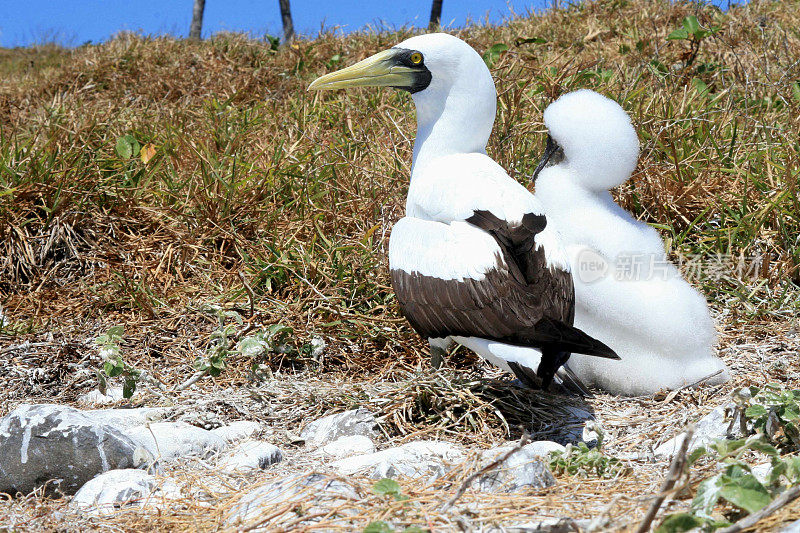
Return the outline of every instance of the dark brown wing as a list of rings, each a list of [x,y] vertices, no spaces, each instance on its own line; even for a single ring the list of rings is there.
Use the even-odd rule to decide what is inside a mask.
[[[480,337],[515,345],[542,348],[546,347],[564,351],[611,357],[616,355],[608,347],[571,326],[574,316],[574,289],[570,273],[548,265],[543,247],[536,249],[535,237],[546,225],[546,217],[531,213],[524,216],[521,224],[512,226],[488,212],[477,211],[467,221],[492,235],[501,249],[502,256],[498,256],[495,267],[488,270],[482,279],[443,279],[397,269],[391,272],[393,285],[402,311],[417,332],[425,338],[455,336]]]
[[[495,240],[503,252],[504,260],[516,282],[525,287],[524,292],[540,301],[541,314],[536,320],[544,317],[572,324],[574,320],[574,287],[572,277],[570,273],[547,264],[544,247],[536,248],[535,238],[548,224],[545,216],[532,213],[525,213],[520,224],[513,226],[487,211],[476,211],[467,221],[489,233]]]

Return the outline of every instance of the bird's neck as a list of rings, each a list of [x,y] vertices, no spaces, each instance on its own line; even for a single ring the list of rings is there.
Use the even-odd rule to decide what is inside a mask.
[[[414,95],[414,99],[417,111],[417,133],[413,153],[412,176],[431,161],[439,157],[462,153],[485,153],[486,147],[493,125],[496,109],[496,95],[493,83],[487,70],[485,79],[476,80],[470,84],[456,84],[447,91],[423,91]]]

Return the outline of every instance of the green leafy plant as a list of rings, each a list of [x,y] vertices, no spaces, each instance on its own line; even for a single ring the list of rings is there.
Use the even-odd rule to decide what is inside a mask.
[[[286,344],[287,338],[294,332],[293,328],[279,324],[273,324],[262,330],[260,330],[253,334],[244,337],[236,344],[236,349],[242,356],[254,358],[270,352],[287,352],[293,349]]]
[[[112,326],[106,333],[99,336],[95,339],[95,343],[99,348],[99,355],[104,359],[103,368],[103,373],[97,372],[100,393],[106,395],[107,383],[106,377],[113,378],[119,377],[123,378],[123,397],[127,399],[131,398],[137,389],[137,382],[141,375],[140,371],[130,365],[122,358],[120,346],[123,336],[124,330],[122,326]]]
[[[693,15],[692,15],[685,18],[682,23],[682,27],[675,30],[668,35],[667,40],[695,40],[699,41],[719,31],[721,27],[715,26],[708,28],[701,27],[697,18]]]
[[[702,481],[698,486],[688,512],[671,514],[666,517],[656,530],[657,533],[678,533],[698,528],[704,531],[711,531],[731,525],[722,512],[724,504],[737,508],[739,514],[749,515],[762,509],[789,487],[797,484],[800,479],[800,457],[782,458],[777,449],[768,442],[761,433],[744,439],[717,441],[707,447],[701,447],[693,451],[687,459],[690,466],[704,456],[723,465],[722,471]],[[758,452],[771,458],[770,470],[760,479],[754,473],[751,467],[741,459],[748,452]]]
[[[266,34],[264,37],[265,42],[269,44],[269,51],[273,53],[279,49],[280,45],[280,38],[272,35]]]
[[[332,56],[331,57],[326,63],[326,65],[329,69],[333,69],[334,68],[341,62],[342,58],[341,54],[337,53]]]
[[[706,96],[709,94],[710,90],[708,86],[704,81],[699,78],[695,77],[696,78],[692,78],[691,82],[694,87],[698,93],[702,96]]]
[[[720,26],[713,26],[709,28],[703,28],[700,24],[696,16],[690,15],[683,20],[682,27],[673,31],[667,36],[667,40],[684,40],[689,41],[690,49],[686,57],[685,64],[686,68],[694,62],[698,54],[703,40],[716,33],[720,30]]]
[[[370,523],[364,528],[363,533],[393,533],[394,529],[387,522],[383,521],[375,521]]]
[[[137,156],[141,149],[140,144],[134,136],[130,135],[125,135],[118,138],[115,146],[115,150],[118,156],[122,159],[128,160]]]
[[[795,102],[800,104],[800,83],[798,82],[793,82],[791,86],[792,96]]]
[[[491,68],[497,61],[501,56],[504,53],[509,49],[508,45],[503,43],[496,43],[489,47],[486,51],[482,56],[487,66]]]
[[[784,451],[800,451],[800,430],[798,424],[800,420],[800,390],[788,390],[778,384],[768,384],[763,388],[749,387],[750,399],[745,401],[744,415],[752,432],[762,433],[770,442]]]
[[[373,485],[372,490],[376,494],[390,497],[399,502],[404,502],[410,498],[402,492],[402,488],[398,482],[389,478],[382,478]],[[366,533],[393,533],[397,531],[404,533],[423,533],[429,530],[420,528],[416,526],[409,526],[403,529],[398,530],[385,521],[373,521],[368,524],[363,531]]]
[[[627,474],[630,469],[617,458],[606,456],[601,449],[601,440],[596,448],[589,448],[586,443],[581,442],[576,446],[568,444],[565,451],[551,452],[549,465],[551,470],[557,475],[564,474],[575,476],[587,476],[592,475],[607,479]]]
[[[209,343],[205,355],[196,359],[193,366],[197,371],[202,372],[213,377],[218,377],[226,367],[226,361],[228,357],[232,352],[231,347],[231,338],[236,331],[237,327],[244,323],[240,314],[234,311],[225,310],[217,306],[212,306],[206,309],[212,311],[216,315],[218,322],[218,327],[211,334]],[[228,322],[228,319],[233,319],[233,322]]]
[[[293,328],[279,324],[273,324],[264,329],[242,338],[236,345],[236,352],[242,356],[251,360],[251,378],[257,381],[266,378],[272,378],[271,367],[264,360],[270,353],[293,354],[298,351],[288,343],[289,338],[294,332]]]
[[[288,341],[294,332],[293,328],[280,324],[274,324],[238,339],[246,330],[242,332],[237,331],[244,323],[242,316],[236,311],[226,310],[218,306],[208,306],[205,311],[214,314],[218,322],[217,328],[211,333],[206,353],[195,360],[193,365],[196,371],[214,377],[219,376],[226,367],[228,358],[232,355],[236,355],[252,359],[252,372],[259,375],[260,359],[271,353],[277,353],[293,355],[301,354],[310,355],[319,347],[317,343],[313,342],[302,345],[299,349]]]
[[[377,494],[393,497],[396,501],[403,501],[408,499],[407,495],[403,494],[400,484],[395,480],[388,478],[383,478],[375,483],[371,489]]]

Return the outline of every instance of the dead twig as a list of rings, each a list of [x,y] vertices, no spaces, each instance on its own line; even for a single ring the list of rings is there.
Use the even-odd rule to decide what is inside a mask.
[[[529,435],[527,431],[523,429],[523,433],[518,443],[512,448],[500,456],[495,460],[483,468],[473,473],[464,480],[452,498],[446,502],[442,508],[443,511],[450,509],[465,492],[470,485],[480,476],[500,466],[529,442]]]
[[[249,298],[249,314],[251,318],[254,314],[254,307],[255,295],[253,290],[246,278],[244,272],[240,270],[238,273],[238,275]]]
[[[179,392],[184,390],[198,382],[206,373],[203,371],[196,371],[192,376],[182,383],[175,386],[172,390],[172,392]]]
[[[590,523],[584,530],[588,533],[593,532],[605,527],[611,522],[611,516],[609,512],[617,503],[621,496],[620,494],[616,494],[611,500],[603,509]]]
[[[636,531],[636,533],[646,533],[657,514],[667,495],[675,485],[682,475],[687,458],[687,451],[694,434],[694,427],[690,426],[685,432],[685,436],[678,451],[674,456],[667,476],[661,488],[660,492],[656,497]]]
[[[795,486],[785,492],[761,510],[742,519],[730,526],[724,529],[719,530],[718,533],[736,533],[751,528],[762,519],[768,517],[778,510],[800,497],[800,486]]]

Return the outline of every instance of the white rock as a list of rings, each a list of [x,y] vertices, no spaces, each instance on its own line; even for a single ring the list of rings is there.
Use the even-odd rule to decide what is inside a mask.
[[[532,456],[544,458],[547,458],[551,452],[557,452],[555,451],[563,452],[567,450],[564,445],[551,441],[544,440],[542,441],[535,441],[525,446],[526,453]]]
[[[725,415],[727,410],[733,406],[731,405],[717,407],[701,419],[695,425],[695,429],[694,436],[688,447],[688,451],[690,452],[702,446],[706,446],[716,440],[730,437],[727,432],[730,424]],[[673,456],[679,449],[682,444],[685,437],[685,433],[681,433],[660,445],[654,451],[654,455],[659,458],[667,458]]]
[[[504,526],[502,530],[505,533],[561,533],[583,531],[591,531],[590,526],[593,520],[585,519],[581,519],[577,520],[569,518],[546,518],[540,520]]]
[[[250,437],[261,430],[261,424],[253,421],[235,421],[228,425],[210,430],[210,432],[224,439],[229,442],[245,439]]]
[[[339,459],[355,455],[366,454],[375,452],[375,446],[373,442],[370,438],[363,435],[354,435],[350,436],[341,437],[330,443],[322,447],[320,451],[324,455],[337,459]]]
[[[283,460],[283,456],[281,450],[273,444],[261,441],[251,440],[243,442],[235,447],[232,451],[220,460],[219,465],[222,470],[228,473],[239,473],[253,470],[264,469]]]
[[[238,526],[259,521],[262,517],[271,516],[270,522],[260,525],[265,531],[287,520],[293,522],[295,528],[301,527],[296,522],[297,515],[292,509],[303,506],[304,514],[314,516],[320,508],[336,508],[349,501],[356,501],[360,499],[354,488],[345,482],[317,473],[296,475],[282,481],[263,485],[244,495],[232,508],[226,520],[227,526]],[[275,511],[283,509],[283,513]]]
[[[125,433],[134,440],[140,443],[158,459],[170,459],[192,455],[204,455],[212,451],[219,451],[225,448],[227,443],[223,438],[207,430],[181,422],[158,422],[144,426],[139,426],[129,429]]]
[[[500,465],[476,480],[475,485],[479,490],[494,492],[511,492],[523,490],[530,488],[537,489],[549,487],[555,484],[555,480],[547,465],[540,457],[550,451],[564,448],[556,443],[544,441],[526,445],[514,453]],[[481,469],[512,449],[514,445],[505,445],[483,452]]]
[[[113,426],[118,429],[123,430],[162,421],[171,414],[171,410],[167,408],[154,407],[141,407],[143,408],[123,409],[105,409],[85,411],[83,412],[95,421]]]
[[[106,394],[101,393],[99,390],[95,389],[78,397],[78,403],[85,406],[96,406],[109,405],[124,400],[123,393],[123,389],[120,387],[110,387],[106,390]]]
[[[442,476],[451,468],[452,464],[461,462],[464,458],[464,452],[455,445],[447,442],[439,441],[417,441],[369,454],[350,457],[333,462],[331,466],[340,473],[345,475],[362,474],[375,479],[396,477],[400,475],[413,478],[426,477],[434,479]]]
[[[171,499],[177,499],[181,497],[180,490],[172,480],[160,480],[144,471],[136,469],[119,469],[109,471],[96,477],[89,481],[77,492],[70,504],[82,511],[91,514],[103,515],[112,514],[123,508],[130,507],[139,508],[149,506],[163,507],[164,500]]]
[[[19,492],[25,494],[53,479],[46,487],[47,492],[58,491],[65,494],[73,494],[88,481],[100,473],[114,469],[149,467],[155,459],[143,446],[112,424],[108,424],[94,416],[92,411],[85,412],[66,406],[47,404],[27,405],[23,404],[0,420],[0,493],[15,494]]]
[[[344,436],[363,435],[371,438],[376,435],[377,419],[366,409],[360,408],[324,417],[308,423],[301,432],[300,436],[310,447],[319,447],[329,443],[338,438]]]

